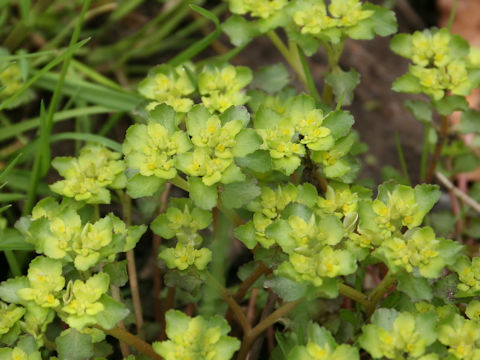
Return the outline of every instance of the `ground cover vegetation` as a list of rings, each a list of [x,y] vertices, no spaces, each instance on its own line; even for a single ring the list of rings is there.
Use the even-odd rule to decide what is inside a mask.
[[[480,84],[480,50],[450,31],[455,9],[447,27],[399,34],[392,1],[376,4],[355,0],[232,0],[215,4],[198,1],[165,1],[163,11],[115,43],[105,44],[109,32],[128,21],[144,1],[0,2],[0,34],[3,39],[0,72],[1,209],[0,238],[4,275],[0,287],[0,359],[104,359],[108,358],[186,360],[268,359],[291,360],[328,359],[480,359],[480,260],[478,254],[480,186],[472,182],[468,193],[455,187],[449,179],[478,167],[480,112],[469,107],[466,97]],[[421,94],[404,104],[426,128],[418,183],[413,183],[398,141],[401,171],[389,169],[390,180],[378,185],[360,175],[367,148],[354,128],[355,117],[347,110],[361,77],[355,69],[344,69],[339,64],[346,42],[372,39],[389,36],[392,52],[411,61],[407,71],[391,85],[397,93]],[[276,46],[283,61],[252,69],[234,58],[261,37]],[[456,211],[431,211],[443,193],[435,179],[449,191]],[[329,66],[320,79],[312,75],[312,57],[320,52]],[[168,60],[155,66],[141,64],[158,53]],[[461,121],[453,125],[448,116],[460,111]],[[61,14],[73,16],[68,24],[57,23]],[[199,29],[206,33],[200,40],[194,36]],[[220,40],[222,36],[230,42],[228,49]]]

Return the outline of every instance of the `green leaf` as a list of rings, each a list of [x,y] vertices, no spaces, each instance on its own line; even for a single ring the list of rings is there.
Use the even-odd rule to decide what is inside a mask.
[[[236,157],[244,157],[254,152],[262,145],[263,141],[262,139],[255,130],[250,128],[245,128],[247,129],[242,129],[240,133],[236,136],[235,141],[236,143],[232,150],[233,155]]]
[[[218,197],[217,189],[216,186],[207,186],[203,183],[201,178],[197,177],[190,177],[188,178],[190,197],[197,206],[205,210],[209,210],[216,206]]]
[[[287,221],[282,219],[278,219],[271,224],[266,228],[265,234],[269,237],[275,240],[276,243],[281,247],[284,252],[289,253],[293,252],[298,245],[294,238],[290,236],[292,230]]]
[[[228,209],[233,209],[240,208],[248,203],[260,195],[261,191],[260,187],[258,187],[256,179],[251,179],[244,182],[237,182],[225,185],[221,194],[221,200],[223,205]]]
[[[110,282],[111,284],[119,287],[123,286],[127,283],[128,279],[127,269],[126,268],[127,263],[126,259],[121,261],[117,261],[113,263],[108,264],[104,266],[104,270],[110,277]]]
[[[473,109],[469,109],[462,114],[461,121],[455,128],[459,132],[464,134],[471,133],[480,132],[480,111],[478,111]]]
[[[414,301],[426,300],[428,301],[433,299],[432,288],[427,278],[420,277],[416,277],[411,274],[404,272],[397,274],[398,284],[398,290],[399,290],[405,293]]]
[[[239,226],[234,229],[234,234],[236,238],[244,243],[247,248],[252,249],[257,245],[256,234],[255,228],[253,223],[254,222],[250,221],[248,223]]]
[[[409,34],[396,34],[392,39],[390,43],[390,49],[395,53],[401,56],[406,58],[410,58],[412,55],[412,46],[411,35]]]
[[[147,177],[138,173],[128,179],[127,188],[127,192],[133,199],[142,197],[151,196],[157,192],[165,182],[167,180],[151,176]]]
[[[231,43],[236,46],[240,46],[244,45],[248,43],[255,37],[259,35],[257,28],[253,22],[248,21],[242,17],[237,15],[234,15],[229,18],[222,25],[222,30],[226,33],[229,38]]]
[[[275,64],[271,65],[265,66],[255,72],[253,80],[250,87],[262,90],[269,94],[273,94],[279,91],[287,85],[290,81],[290,76],[287,70],[283,64]]]
[[[433,105],[437,110],[440,115],[446,116],[450,114],[455,111],[466,111],[468,108],[468,102],[464,96],[456,95],[446,96],[440,100],[436,101],[433,101]]]
[[[248,126],[248,125],[250,121],[250,114],[245,106],[232,106],[229,108],[223,113],[220,116],[221,121],[222,125],[230,121],[239,120],[241,121],[244,127]]]
[[[372,10],[375,12],[370,19],[374,21],[374,27],[375,33],[381,36],[387,36],[397,32],[397,23],[396,18],[394,12],[384,7],[366,3],[362,8],[365,10]]]
[[[462,154],[454,157],[453,162],[453,168],[452,170],[454,174],[472,171],[476,169],[478,167],[479,163],[479,159],[477,155],[473,153],[469,153],[465,154]]]
[[[360,74],[353,69],[351,69],[348,71],[344,71],[337,67],[331,72],[326,75],[325,78],[326,83],[332,87],[335,97],[337,104],[342,98],[342,105],[349,105],[352,103],[354,96],[354,91],[356,87],[360,82]]]
[[[316,187],[309,183],[304,183],[304,184],[298,187],[297,202],[304,204],[310,207],[314,207],[318,200],[318,192]]]
[[[324,120],[322,126],[328,127],[331,131],[332,137],[336,140],[344,136],[349,132],[351,128],[354,123],[354,119],[352,115],[346,111],[339,110],[330,112]]]
[[[287,27],[288,38],[293,41],[297,43],[301,46],[304,51],[305,55],[310,56],[314,55],[318,50],[321,44],[320,40],[308,34],[303,34],[298,31],[296,31],[294,27]]]
[[[272,170],[272,160],[267,150],[258,150],[253,153],[241,158],[236,158],[235,161],[238,166],[249,169],[255,172],[264,173],[268,172]]]
[[[176,114],[173,108],[166,104],[160,104],[155,107],[155,109],[150,112],[149,117],[151,121],[159,124],[166,128],[171,135],[176,129]]]
[[[17,277],[9,279],[5,281],[0,284],[0,297],[3,301],[8,303],[17,304],[24,301],[17,295],[17,290],[25,288],[30,287],[30,284],[26,276],[21,277]]]
[[[99,302],[104,306],[104,310],[95,316],[98,324],[105,329],[111,329],[116,326],[118,322],[122,320],[129,314],[129,310],[125,306],[125,305],[115,300],[107,295],[102,295]]]
[[[12,250],[33,251],[34,247],[32,244],[25,241],[25,237],[17,231],[13,229],[7,229],[1,234],[0,241],[0,251]]]
[[[264,283],[264,287],[272,289],[271,290],[275,293],[281,297],[285,301],[294,301],[302,298],[308,295],[310,289],[309,288],[308,284],[302,283],[297,282],[283,277],[276,276],[266,280]]]
[[[415,194],[415,199],[418,206],[418,210],[422,212],[423,214],[427,214],[432,208],[436,202],[440,199],[441,193],[438,186],[434,185],[422,184],[423,185],[418,185],[414,188]]]
[[[435,284],[433,291],[434,295],[439,298],[443,300],[447,303],[451,303],[456,302],[456,297],[458,281],[458,276],[455,274],[450,274],[443,277]]]
[[[409,72],[396,79],[392,86],[392,89],[397,92],[403,92],[408,93],[417,94],[422,92],[422,87],[420,84],[419,80]]]
[[[93,354],[93,345],[91,336],[87,334],[83,334],[72,328],[66,330],[55,340],[57,347],[57,351],[59,360],[87,360],[91,358]]]
[[[408,100],[404,102],[404,106],[411,112],[416,119],[424,123],[431,123],[432,119],[432,111],[429,105],[423,101],[419,100]]]

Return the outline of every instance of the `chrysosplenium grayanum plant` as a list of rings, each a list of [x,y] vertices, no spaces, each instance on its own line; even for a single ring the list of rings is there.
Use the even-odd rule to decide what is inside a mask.
[[[480,51],[444,27],[393,36],[391,43],[392,52],[411,60],[408,72],[394,82],[394,91],[426,95],[405,104],[430,132],[424,145],[425,159],[420,183],[414,187],[400,177],[372,189],[359,179],[360,154],[366,150],[352,126],[355,118],[343,107],[350,104],[361,76],[353,69],[346,71],[338,65],[346,40],[367,40],[396,33],[396,21],[392,10],[358,0],[229,0],[231,16],[220,26],[237,48],[228,53],[196,63],[191,58],[216,38],[212,37],[189,48],[168,63],[153,68],[137,88],[144,100],[135,123],[127,129],[123,143],[87,143],[75,157],[56,157],[51,164],[62,178],[49,186],[58,196],[40,199],[30,214],[16,221],[16,230],[38,255],[29,264],[25,275],[8,279],[0,285],[0,359],[103,359],[112,353],[108,334],[120,340],[122,355],[128,359],[213,360],[264,358],[291,360],[416,359],[480,359],[480,260],[458,241],[438,236],[428,215],[441,195],[439,187],[430,183],[437,171],[449,176],[461,171],[450,165],[472,150],[461,145],[459,134],[469,132],[480,119],[480,113],[468,108],[465,98],[480,82]],[[165,290],[155,293],[155,301],[163,301],[158,323],[143,319],[135,266],[134,247],[152,237],[158,246],[157,260]],[[256,69],[229,64],[230,59],[256,37],[267,36],[287,61],[296,78],[280,63]],[[328,70],[320,79],[310,73],[309,58],[321,48],[328,59]],[[16,71],[12,68],[0,77],[8,93],[15,91]],[[233,246],[246,254],[241,265],[225,264]],[[268,330],[276,332],[269,354],[261,352],[263,333]],[[460,125],[452,128],[447,116],[457,110],[464,112]],[[194,6],[195,11],[218,22],[214,14]],[[238,277],[227,281],[225,268],[238,271]],[[136,336],[129,332],[132,322],[138,327]],[[122,211],[116,214],[117,207],[104,206],[120,202]],[[146,203],[155,204],[150,212],[142,210]],[[322,83],[322,97],[315,86]]]

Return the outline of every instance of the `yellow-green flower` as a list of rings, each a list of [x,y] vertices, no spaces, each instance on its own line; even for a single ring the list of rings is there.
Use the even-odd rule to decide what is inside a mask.
[[[248,13],[254,17],[258,17],[264,19],[269,18],[277,12],[281,10],[288,4],[288,0],[229,0],[230,10],[233,13],[243,15]]]
[[[60,304],[58,297],[65,284],[65,280],[62,274],[62,265],[60,261],[40,256],[33,260],[30,264],[27,277],[30,287],[20,289],[17,293],[19,297],[25,300],[29,300],[34,302],[41,307],[50,308],[58,307]]]
[[[420,359],[425,357],[427,347],[436,340],[436,315],[432,312],[420,314],[414,314],[407,312],[398,313],[395,309],[378,309],[372,317],[371,324],[363,326],[361,335],[358,340],[361,347],[365,349],[375,359],[385,358],[392,359],[404,359],[405,354],[410,359]]]
[[[139,85],[139,92],[148,99],[155,100],[147,106],[147,110],[152,110],[158,105],[164,103],[172,107],[176,112],[185,113],[189,111],[193,105],[193,101],[188,97],[194,93],[195,88],[191,81],[185,68],[189,64],[178,66],[174,68],[168,65],[161,65],[154,69]]]
[[[0,359],[3,360],[40,360],[42,359],[41,355],[39,351],[33,351],[28,353],[26,352],[21,348],[20,347],[8,348],[4,347],[6,348],[0,348]]]
[[[478,325],[475,321],[466,319],[456,313],[452,320],[440,326],[438,332],[438,339],[440,342],[448,347],[448,352],[453,355],[456,359],[475,360],[480,358],[480,333],[478,330]]]
[[[240,341],[235,338],[228,336],[230,329],[226,320],[218,316],[212,317],[207,319],[201,316],[191,318],[179,311],[173,310],[169,310],[166,314],[166,333],[169,340],[161,342],[155,342],[153,345],[154,350],[166,360],[230,360],[235,351],[240,348]]]
[[[435,100],[440,100],[449,92],[456,95],[468,95],[475,85],[471,80],[470,71],[476,67],[475,62],[470,55],[470,50],[467,42],[459,36],[451,34],[447,28],[437,30],[430,30],[418,31],[411,35],[399,34],[392,41],[391,46],[393,51],[402,56],[412,60],[408,73],[397,80],[394,85],[394,90],[415,93],[424,92]]]
[[[94,324],[98,321],[95,316],[104,310],[104,305],[98,300],[108,291],[110,279],[107,273],[99,273],[92,276],[85,282],[78,280],[69,283],[65,295],[63,296],[64,304],[60,311],[65,312],[64,321],[70,326],[76,329],[81,330],[87,326]]]
[[[13,304],[8,305],[0,301],[0,340],[3,334],[7,334],[18,321],[22,318],[25,313],[25,309],[17,306]]]
[[[87,145],[81,149],[80,154],[78,158],[68,157],[57,157],[52,161],[52,165],[65,179],[50,185],[51,190],[64,196],[73,198],[78,201],[85,201],[89,203],[97,204],[102,203],[106,204],[110,203],[110,191],[106,188],[120,189],[126,186],[125,166],[120,153],[113,152],[102,146],[98,145]]]
[[[198,84],[199,90],[203,104],[212,112],[223,112],[232,106],[242,105],[246,103],[250,98],[241,90],[248,85],[252,79],[252,73],[250,69],[246,67],[237,67],[228,64],[220,66],[207,66],[202,70],[198,76]]]
[[[177,268],[180,270],[184,270],[193,265],[199,270],[204,270],[210,261],[212,257],[212,253],[209,249],[205,248],[196,249],[193,245],[189,244],[184,246],[180,241],[175,248],[167,248],[159,253],[158,258],[164,260],[168,268],[172,269]]]
[[[181,131],[174,131],[170,130],[163,125],[151,120],[147,125],[139,124],[132,125],[127,131],[127,135],[123,144],[123,149],[127,166],[133,169],[138,170],[141,175],[147,177],[151,176],[163,179],[170,179],[175,177],[177,173],[175,166],[175,156],[185,152],[191,148],[191,144],[185,132]]]
[[[296,345],[288,354],[288,359],[293,360],[359,360],[359,352],[357,348],[346,344],[338,345],[333,337],[326,329],[315,324],[314,325],[310,324],[308,330],[309,338],[307,344],[303,346]]]

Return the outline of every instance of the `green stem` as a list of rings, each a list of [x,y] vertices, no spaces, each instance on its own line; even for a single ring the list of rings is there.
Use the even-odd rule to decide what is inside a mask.
[[[329,69],[328,73],[332,73],[336,69],[338,68],[339,61],[344,49],[345,39],[343,39],[337,44],[332,44],[332,46],[325,42],[322,42],[324,48],[327,53],[328,59]],[[327,105],[331,105],[333,102],[333,88],[328,84],[324,81],[323,97],[322,95],[324,101]]]
[[[260,262],[258,266],[255,269],[250,275],[250,276],[243,281],[235,294],[235,299],[239,300],[243,299],[248,290],[261,276],[265,274],[266,275],[272,272],[272,270],[267,267],[263,262]]]
[[[450,14],[449,19],[447,25],[448,30],[451,31],[452,26],[455,19],[456,12],[458,1],[459,0],[454,0],[454,1]]]
[[[427,161],[429,153],[429,147],[428,140],[429,134],[431,127],[430,123],[427,123],[424,127],[423,147],[422,150],[420,165],[420,180],[421,182],[425,181],[426,172],[427,168]]]
[[[134,348],[140,352],[148,356],[154,360],[162,360],[164,359],[153,350],[152,346],[136,336],[118,327],[114,327],[113,329],[107,330],[102,328],[98,326],[94,326],[103,331],[107,334],[116,338],[120,341]]]
[[[139,289],[134,250],[128,250],[126,254],[127,260],[127,267],[129,282],[131,290],[135,317],[136,321],[137,334],[142,334],[143,322],[143,312]],[[128,228],[131,224],[131,214],[132,210],[131,203],[131,199],[126,192],[119,190],[119,195],[122,201],[122,209],[124,221]]]
[[[188,192],[189,190],[189,185],[187,181],[182,178],[178,175],[174,178],[169,180],[170,183],[179,188],[183,190]]]
[[[307,82],[302,66],[298,60],[295,56],[286,46],[280,38],[275,32],[276,31],[272,30],[268,32],[267,31],[267,35],[277,49],[282,55],[292,68],[297,74],[304,85],[307,86]]]
[[[211,282],[219,292],[220,294],[227,303],[235,315],[237,319],[243,330],[245,336],[251,332],[251,327],[249,323],[247,318],[238,304],[228,290],[217,281],[214,276],[207,272],[208,277],[211,281]]]
[[[319,102],[320,100],[320,96],[317,90],[311,71],[304,53],[300,46],[296,44],[293,44],[291,48],[297,55],[301,62],[303,70],[303,72],[307,82],[307,86],[308,90],[315,100]]]
[[[292,310],[300,303],[302,299],[294,301],[285,303],[254,327],[250,332],[246,333],[242,342],[241,348],[235,360],[242,360],[246,359],[251,347],[259,335],[266,330],[281,318],[287,314]]]
[[[361,292],[345,284],[339,284],[339,292],[340,294],[349,298],[355,301],[360,304],[366,308],[371,305],[370,304],[370,303],[366,295],[365,295]]]
[[[443,147],[449,131],[449,120],[447,115],[441,117],[441,127],[438,136],[437,142],[435,147],[434,152],[430,160],[425,181],[426,183],[430,183],[433,179],[437,164],[440,159]]]
[[[368,297],[369,304],[366,308],[367,316],[371,316],[375,310],[377,305],[382,299],[386,292],[393,286],[396,281],[395,274],[389,271],[378,285]]]

